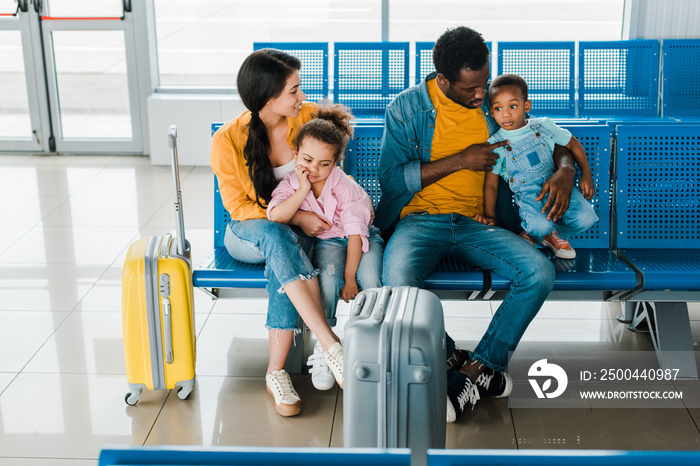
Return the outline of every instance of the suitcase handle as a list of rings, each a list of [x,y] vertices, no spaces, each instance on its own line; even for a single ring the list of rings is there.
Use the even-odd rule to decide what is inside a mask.
[[[171,162],[173,178],[175,189],[175,201],[174,203],[176,215],[177,236],[176,239],[176,251],[179,256],[185,256],[186,244],[184,224],[184,219],[182,210],[179,166],[177,146],[177,126],[171,125],[168,130],[168,145],[170,149],[172,158]]]
[[[384,319],[386,311],[387,304],[391,293],[391,287],[386,286],[381,289],[374,308],[371,315],[371,319],[373,324],[380,324]]]

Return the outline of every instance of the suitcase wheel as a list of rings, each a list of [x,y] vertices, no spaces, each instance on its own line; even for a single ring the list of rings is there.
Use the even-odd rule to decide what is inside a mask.
[[[141,391],[139,391],[135,393],[129,392],[125,395],[125,401],[127,405],[132,406],[136,405],[140,397]]]
[[[182,400],[184,400],[188,398],[192,391],[192,390],[193,389],[189,388],[180,387],[180,388],[177,392],[178,397]]]

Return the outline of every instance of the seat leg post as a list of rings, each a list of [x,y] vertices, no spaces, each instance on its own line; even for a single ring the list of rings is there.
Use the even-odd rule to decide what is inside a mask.
[[[689,319],[687,302],[658,302],[649,304],[655,323],[653,330],[656,342],[655,348],[661,369],[678,369],[678,378],[698,379],[698,372],[693,345],[693,341]]]

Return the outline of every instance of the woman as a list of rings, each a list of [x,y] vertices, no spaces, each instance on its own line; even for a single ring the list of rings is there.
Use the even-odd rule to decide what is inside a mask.
[[[211,165],[218,179],[222,200],[232,219],[225,234],[224,243],[232,258],[249,263],[264,263],[269,299],[266,327],[269,331],[269,361],[266,378],[267,391],[274,397],[277,412],[284,416],[297,415],[301,410],[301,401],[283,367],[301,317],[317,338],[325,354],[325,361],[338,384],[343,387],[343,348],[328,324],[321,302],[317,273],[305,251],[311,248],[311,238],[330,228],[327,222],[312,212],[298,212],[290,222],[290,226],[269,221],[265,209],[278,182],[295,168],[293,141],[298,129],[312,117],[317,108],[315,104],[304,102],[306,96],[300,88],[299,70],[302,65],[297,58],[279,50],[263,49],[252,53],[242,64],[237,80],[238,92],[248,111],[222,126],[214,136],[211,149]]]

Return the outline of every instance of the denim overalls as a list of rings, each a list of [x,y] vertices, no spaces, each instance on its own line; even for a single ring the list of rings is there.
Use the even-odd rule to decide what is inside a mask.
[[[591,204],[583,196],[578,188],[573,189],[569,209],[557,223],[547,219],[542,212],[547,196],[540,201],[535,200],[543,185],[555,171],[552,153],[548,141],[553,141],[555,137],[553,129],[534,121],[529,121],[526,134],[510,140],[510,145],[496,150],[501,156],[506,158],[505,163],[508,183],[520,210],[521,225],[525,231],[539,240],[556,229],[565,238],[575,236],[593,225],[598,219]],[[496,142],[508,139],[502,130],[491,136]]]

